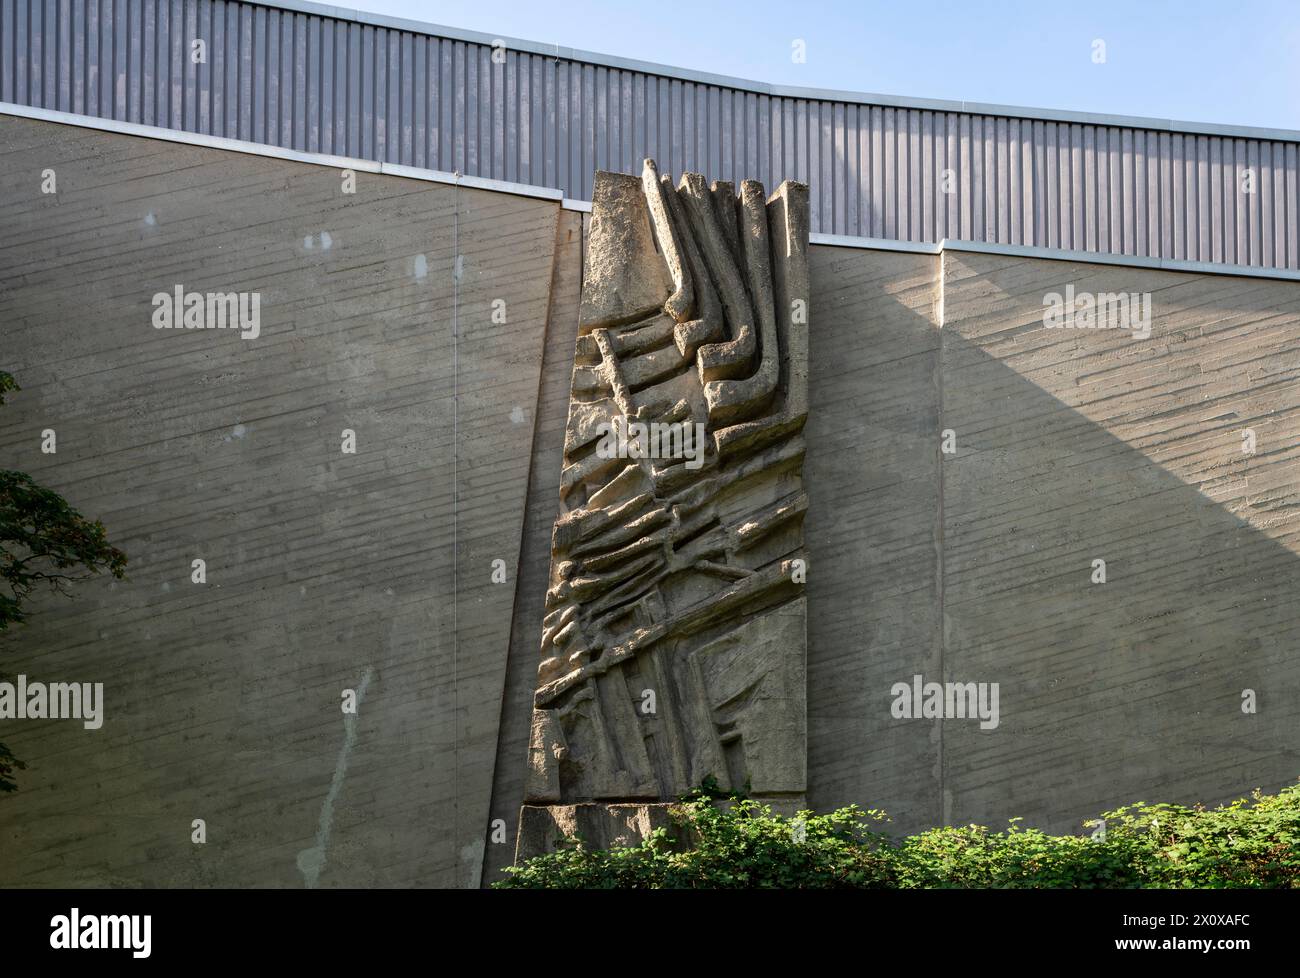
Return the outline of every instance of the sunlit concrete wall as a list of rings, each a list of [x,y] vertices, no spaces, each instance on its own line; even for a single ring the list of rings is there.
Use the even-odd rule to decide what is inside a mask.
[[[582,262],[582,216],[549,201],[361,172],[347,195],[338,170],[0,116],[0,363],[25,386],[0,412],[0,466],[28,471],[103,522],[131,558],[129,581],[80,584],[71,598],[42,597],[30,624],[0,637],[0,677],[105,682],[105,727],[50,720],[0,721],[0,738],[29,763],[20,792],[0,799],[0,885],[476,885],[511,860],[557,488]],[[1219,801],[1300,776],[1297,451],[1300,430],[1300,283],[946,250],[941,255],[817,245],[812,250],[811,414],[807,431],[809,803],[820,810],[851,803],[889,810],[896,830],[1024,816],[1027,823],[1065,832],[1106,808],[1134,800]],[[149,297],[178,283],[195,290],[261,290],[262,335],[154,330]],[[1045,328],[1043,297],[1068,289],[1150,295],[1150,333]],[[892,716],[895,683],[923,680],[999,684],[999,724]],[[339,711],[344,688],[362,694],[355,719]],[[45,168],[56,170],[58,194],[40,193]],[[193,559],[207,561],[207,584],[191,583]],[[45,428],[57,430],[57,454],[40,452]],[[342,429],[357,432],[356,455],[341,452]],[[191,842],[193,819],[206,820],[207,844]]]
[[[128,582],[78,585],[73,599],[43,596],[29,624],[0,638],[0,669],[7,678],[105,682],[105,722],[98,731],[67,720],[0,721],[0,739],[29,764],[19,792],[0,799],[0,885],[477,885],[482,857],[559,211],[557,203],[360,172],[352,195],[336,170],[0,116],[0,352],[23,388],[0,412],[0,466],[27,471],[103,523],[130,559]],[[235,331],[154,329],[150,297],[177,284],[194,291],[260,291],[261,335],[245,341]],[[341,711],[343,689],[355,690],[360,710],[349,720]],[[191,843],[193,819],[206,820],[207,844]],[[41,194],[42,170],[55,170],[57,194]],[[57,454],[41,453],[41,432],[55,429]],[[206,584],[192,584],[192,560],[206,561]],[[356,454],[343,453],[343,430],[355,431]],[[491,581],[499,559],[508,582]]]

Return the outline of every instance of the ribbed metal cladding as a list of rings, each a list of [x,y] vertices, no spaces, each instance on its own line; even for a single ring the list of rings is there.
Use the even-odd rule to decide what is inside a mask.
[[[922,242],[956,239],[1293,269],[1300,268],[1297,213],[1297,142],[1291,141],[781,96],[508,48],[496,64],[489,44],[261,5],[221,0],[0,0],[0,101],[265,143],[305,151],[350,156],[557,188],[569,197],[589,200],[594,169],[639,172],[642,158],[655,157],[665,173],[693,169],[718,179],[799,179],[811,183],[814,231]],[[194,37],[208,45],[205,63],[191,62]],[[1243,189],[1245,171],[1253,173],[1253,193]]]

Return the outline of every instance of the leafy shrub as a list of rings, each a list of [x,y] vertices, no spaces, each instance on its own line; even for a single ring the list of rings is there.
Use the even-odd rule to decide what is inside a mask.
[[[16,770],[26,770],[26,764],[14,756],[5,744],[0,743],[0,793],[7,793],[16,790],[16,785],[13,779],[13,775]]]
[[[45,587],[67,594],[69,584],[107,570],[115,579],[124,579],[127,555],[109,543],[103,523],[87,519],[56,492],[41,486],[25,473],[0,469],[0,632],[26,620],[25,602],[35,590]],[[16,787],[14,773],[27,767],[0,742],[0,793],[13,792]],[[21,390],[11,374],[0,370],[0,405],[6,404],[5,395]]]
[[[998,833],[977,825],[938,828],[894,841],[882,829],[886,814],[852,806],[819,816],[808,811],[787,819],[759,802],[742,798],[720,803],[705,789],[672,808],[674,829],[657,829],[641,845],[607,850],[589,849],[578,839],[564,840],[557,850],[508,869],[509,877],[493,885],[502,888],[1300,888],[1300,787],[1299,783],[1270,796],[1260,792],[1216,808],[1138,803],[1104,814],[1105,836],[1056,836],[1018,826],[1018,818]]]

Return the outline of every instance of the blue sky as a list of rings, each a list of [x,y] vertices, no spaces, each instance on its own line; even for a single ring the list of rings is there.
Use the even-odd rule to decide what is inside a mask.
[[[750,0],[746,2],[591,0],[354,0],[346,5],[390,15],[774,83],[1196,121],[1300,129],[1300,2],[1296,0],[1092,0],[1088,2],[903,0],[844,2]],[[792,62],[793,40],[806,42],[806,63]],[[1105,41],[1105,63],[1093,63],[1094,40]]]

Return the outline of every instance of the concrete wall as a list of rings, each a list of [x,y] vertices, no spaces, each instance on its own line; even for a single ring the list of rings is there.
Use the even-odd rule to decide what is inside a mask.
[[[0,361],[26,388],[0,411],[0,465],[28,471],[103,522],[132,559],[127,583],[90,582],[69,598],[43,597],[30,624],[0,637],[0,675],[106,682],[106,723],[98,732],[71,721],[0,721],[0,737],[30,764],[18,793],[0,800],[0,885],[478,885],[512,853],[568,392],[582,258],[582,220],[552,202],[364,173],[350,196],[333,169],[0,117]],[[898,831],[1014,816],[1056,831],[1127,800],[1218,801],[1300,775],[1300,667],[1295,665],[1300,409],[1300,284],[948,251],[943,256],[814,246],[809,434],[809,803],[820,810],[853,802],[891,811]],[[188,288],[262,291],[263,336],[152,329],[150,296],[179,282]],[[927,679],[1000,683],[1001,725],[983,732],[974,721],[894,720],[891,687],[919,672]],[[1153,336],[1042,328],[1042,296],[1065,289],[1152,293]],[[339,713],[340,690],[365,685],[359,717]],[[208,844],[190,843],[191,819],[207,819]],[[40,195],[41,170],[53,167],[60,193]],[[342,428],[358,431],[357,455],[339,452]],[[194,557],[208,560],[208,584],[189,582]],[[40,453],[40,432],[57,429],[58,454]],[[1258,691],[1259,713],[1241,713],[1244,688]],[[1092,559],[1107,560],[1107,583],[1090,583]],[[1244,427],[1256,431],[1256,454],[1241,453]],[[940,452],[942,430],[954,430],[956,454]],[[506,584],[491,583],[494,559],[506,562]],[[506,323],[490,320],[496,298],[506,301]]]
[[[940,540],[937,529],[942,483],[938,446],[940,371],[938,256],[815,247],[811,251],[810,411],[805,478],[811,502],[805,526],[810,557],[808,663],[809,804],[819,810],[854,802],[891,811],[906,828],[941,823],[938,726],[892,719],[888,691],[902,673],[937,673],[942,663]]]
[[[1300,289],[1294,284],[948,251],[941,258],[814,247],[813,411],[808,425],[810,485],[809,800],[818,810],[857,801],[891,811],[898,831],[1019,816],[1050,831],[1078,830],[1083,819],[1135,800],[1223,802],[1258,786],[1274,790],[1300,776],[1300,669],[1292,653],[1300,636],[1300,396]],[[891,685],[920,673],[927,681],[1000,683],[1001,723],[991,731],[964,720],[893,719]],[[1072,285],[1078,291],[1151,293],[1152,334],[1142,341],[1123,331],[1044,329],[1043,297]],[[1094,558],[1106,561],[1107,583],[1092,584]],[[939,451],[944,429],[955,433],[955,455]],[[1247,688],[1258,695],[1256,715],[1240,709]],[[1241,451],[1247,427],[1257,435],[1254,455]]]
[[[1092,810],[1137,800],[1222,801],[1258,786],[1274,789],[1300,776],[1300,603],[1300,294],[1295,284],[955,253],[945,255],[942,422],[957,432],[957,454],[943,463],[944,673],[958,679],[1002,679],[1004,725],[990,734],[959,723],[944,725],[942,782],[945,819],[957,823],[1019,813],[1035,824],[1064,829]],[[1070,284],[1086,292],[1150,292],[1152,335],[1143,341],[1117,331],[1046,330],[1041,323],[1043,295]],[[1249,716],[1240,709],[1245,688],[1257,691],[1260,712]],[[1106,560],[1107,583],[1091,584],[1092,560]],[[1256,433],[1256,453],[1243,454],[1242,431]]]
[[[359,173],[356,195],[342,195],[339,171],[8,118],[2,119],[0,270],[4,363],[25,388],[0,414],[0,456],[102,520],[130,558],[129,583],[79,586],[75,600],[44,598],[30,624],[0,639],[5,676],[106,682],[106,723],[96,732],[67,721],[7,721],[2,737],[31,767],[0,813],[5,838],[2,885],[304,885],[319,847],[325,849],[320,885],[475,885],[479,879],[559,208],[556,203]],[[178,283],[195,290],[261,290],[262,334],[152,329],[150,296]],[[357,719],[344,722],[340,690],[365,690]],[[40,194],[42,169],[56,169],[58,195]],[[191,844],[191,819],[207,820],[208,844]],[[509,584],[491,584],[491,560],[506,560]],[[191,584],[191,560],[207,560],[207,585]],[[56,429],[58,454],[41,454],[40,432]],[[356,430],[357,454],[341,453],[341,429]],[[507,324],[491,322],[492,300],[506,301]]]
[[[1300,290],[1295,284],[953,252],[938,256],[814,246],[810,251],[814,301],[807,476],[812,505],[805,524],[814,577],[809,586],[809,803],[819,811],[854,802],[890,811],[897,831],[1023,816],[1028,824],[1066,833],[1107,808],[1137,800],[1224,801],[1258,786],[1274,789],[1300,776],[1299,668],[1287,660],[1300,615],[1283,596],[1298,587],[1296,523]],[[506,711],[492,813],[514,825],[529,701],[550,527],[556,508],[557,433],[531,483],[525,544],[537,563],[516,607]],[[1077,291],[1152,292],[1152,337],[1043,328],[1043,296],[1073,284]],[[918,673],[928,681],[999,682],[1001,718],[993,731],[965,721],[897,720],[891,714],[891,686]],[[567,353],[547,361],[541,417],[555,430],[565,413]],[[1242,455],[1240,430],[1257,431],[1257,454]],[[1091,584],[1093,557],[1107,560],[1107,584]],[[1241,713],[1242,690],[1258,693],[1259,713]],[[944,429],[956,433],[956,454],[939,451]]]

